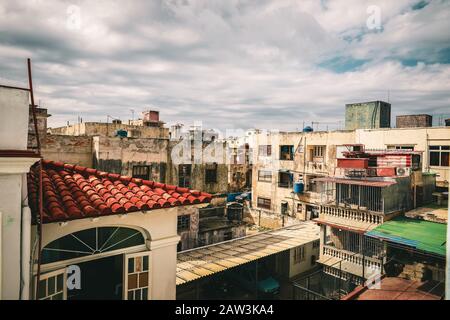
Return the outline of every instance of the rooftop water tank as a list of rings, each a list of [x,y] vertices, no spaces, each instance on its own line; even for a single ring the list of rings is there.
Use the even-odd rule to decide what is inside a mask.
[[[309,126],[306,126],[303,130],[303,132],[313,132],[313,128]]]
[[[116,135],[117,136],[122,138],[126,138],[128,133],[126,130],[117,130]]]

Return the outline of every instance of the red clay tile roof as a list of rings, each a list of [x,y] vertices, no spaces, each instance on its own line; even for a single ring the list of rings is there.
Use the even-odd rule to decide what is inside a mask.
[[[84,218],[126,213],[210,202],[212,196],[210,194],[166,184],[123,176],[116,174],[99,171],[91,168],[43,160],[43,171],[42,178],[44,206],[43,215],[43,223],[58,222]],[[29,202],[33,213],[37,214],[37,204],[39,185],[39,171],[37,167],[32,169],[28,177]]]

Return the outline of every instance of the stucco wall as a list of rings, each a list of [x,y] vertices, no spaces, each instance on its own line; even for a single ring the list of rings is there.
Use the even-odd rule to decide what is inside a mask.
[[[0,150],[27,150],[28,130],[29,97],[28,91],[11,89],[0,86],[0,110],[1,114],[0,119]]]
[[[147,165],[151,167],[150,180],[166,182],[166,178],[168,150],[168,139],[141,139],[97,136],[93,138],[94,166],[100,170],[111,172],[119,173],[123,175],[132,176],[133,165]]]
[[[77,164],[82,166],[91,167],[93,166],[93,158],[92,137],[76,136],[50,135],[48,134],[43,137],[41,153],[42,152],[44,159],[49,160],[58,161],[66,163]]]
[[[355,131],[333,131],[331,132],[315,132],[305,133],[301,132],[279,133],[273,133],[269,135],[262,133],[255,136],[255,148],[253,154],[252,191],[252,205],[256,210],[258,197],[268,198],[272,200],[272,206],[271,211],[278,214],[281,214],[281,204],[283,201],[287,202],[288,214],[295,216],[300,220],[305,220],[306,204],[318,205],[321,202],[320,193],[306,191],[302,194],[292,194],[292,188],[283,188],[278,186],[278,174],[279,170],[288,170],[292,172],[294,177],[293,180],[298,181],[301,175],[308,184],[309,176],[318,175],[333,175],[336,164],[336,146],[338,145],[354,143],[355,137]],[[323,159],[315,159],[316,161],[320,160],[319,165],[314,165],[309,156],[309,150],[315,146],[326,146],[325,155]],[[294,145],[294,161],[279,160],[280,145]],[[258,181],[258,170],[265,170],[272,171],[272,182],[267,182]],[[260,145],[272,145],[272,155],[269,157],[259,157],[258,150]],[[297,213],[297,204],[301,203],[303,207],[302,213]]]
[[[290,264],[289,277],[291,278],[310,270],[316,266],[316,263],[312,263],[312,256],[314,256],[315,260],[319,260],[320,251],[320,247],[318,244],[315,249],[313,246],[314,241],[312,241],[303,245],[305,252],[305,259],[298,263],[294,263],[295,248],[290,250]],[[317,237],[317,241],[320,239]]]
[[[115,137],[118,130],[124,130],[130,133],[136,138],[169,138],[169,129],[162,127],[155,127],[139,126],[123,124],[92,122],[85,122],[57,128],[51,128],[51,134],[69,135],[80,136],[84,135],[89,136],[104,136]]]

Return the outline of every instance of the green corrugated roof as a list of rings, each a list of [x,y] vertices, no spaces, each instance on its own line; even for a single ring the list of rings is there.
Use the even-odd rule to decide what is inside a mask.
[[[420,250],[446,256],[446,235],[447,225],[443,224],[420,220],[403,217],[398,217],[386,222],[365,234],[372,237],[385,239],[394,242],[413,247]]]

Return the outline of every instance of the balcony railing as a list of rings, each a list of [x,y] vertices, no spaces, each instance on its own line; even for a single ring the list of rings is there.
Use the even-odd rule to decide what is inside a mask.
[[[382,270],[382,258],[376,258],[368,256],[364,256],[361,254],[340,249],[330,246],[324,245],[321,253],[325,256],[339,259],[345,261],[349,262],[362,268],[364,263],[365,268],[371,270]],[[334,267],[339,267],[338,265]]]
[[[343,208],[335,206],[320,206],[320,215],[327,217],[333,218],[344,219],[350,221],[365,223],[370,224],[374,224],[378,225],[384,223],[384,216],[381,214],[377,214],[372,212]]]

